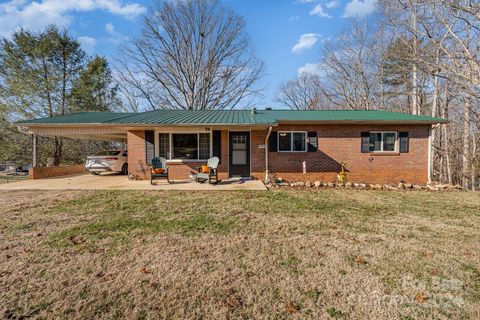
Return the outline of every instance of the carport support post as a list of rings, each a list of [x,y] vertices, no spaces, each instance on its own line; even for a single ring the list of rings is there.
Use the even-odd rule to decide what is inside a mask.
[[[34,134],[32,136],[33,144],[32,149],[32,167],[37,167],[37,136],[38,135]]]

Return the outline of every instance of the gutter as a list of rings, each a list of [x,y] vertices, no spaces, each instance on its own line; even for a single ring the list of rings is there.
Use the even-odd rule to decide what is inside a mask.
[[[268,183],[269,181],[269,156],[268,158],[269,152],[269,147],[268,143],[272,130],[272,126],[270,126],[265,140],[265,183]]]

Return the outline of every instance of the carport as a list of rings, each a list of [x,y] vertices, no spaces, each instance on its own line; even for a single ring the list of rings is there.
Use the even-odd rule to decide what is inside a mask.
[[[124,113],[122,114],[110,112],[101,113],[97,112],[81,112],[73,115],[55,117],[55,120],[47,118],[29,121],[25,125],[19,124],[19,130],[24,133],[31,135],[33,140],[32,161],[32,166],[37,167],[37,160],[38,136],[52,136],[76,139],[127,143],[127,130],[114,126],[105,125],[103,122],[125,116],[131,115],[131,113]],[[84,123],[81,125],[75,125],[79,122]]]

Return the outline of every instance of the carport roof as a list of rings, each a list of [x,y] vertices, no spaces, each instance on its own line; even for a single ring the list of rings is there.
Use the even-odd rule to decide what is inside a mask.
[[[275,125],[279,123],[377,123],[394,123],[427,124],[446,123],[447,119],[424,116],[419,116],[403,113],[372,110],[309,110],[305,111],[283,110],[208,110],[157,110],[139,113],[90,112],[83,112],[60,116],[22,121],[18,123],[27,127],[38,125],[67,125],[96,124],[134,126],[149,125],[183,125],[187,126],[198,125]]]
[[[105,123],[106,121],[124,117],[136,114],[134,113],[127,113],[105,112],[78,112],[69,114],[51,117],[40,118],[22,121],[16,123],[23,124],[94,124]]]

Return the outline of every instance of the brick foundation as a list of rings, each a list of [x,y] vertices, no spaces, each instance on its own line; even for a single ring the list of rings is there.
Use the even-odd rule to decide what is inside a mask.
[[[66,176],[74,174],[79,174],[85,172],[85,168],[84,165],[67,165],[69,166],[51,167],[36,167],[29,169],[29,179],[43,179],[62,176]]]

